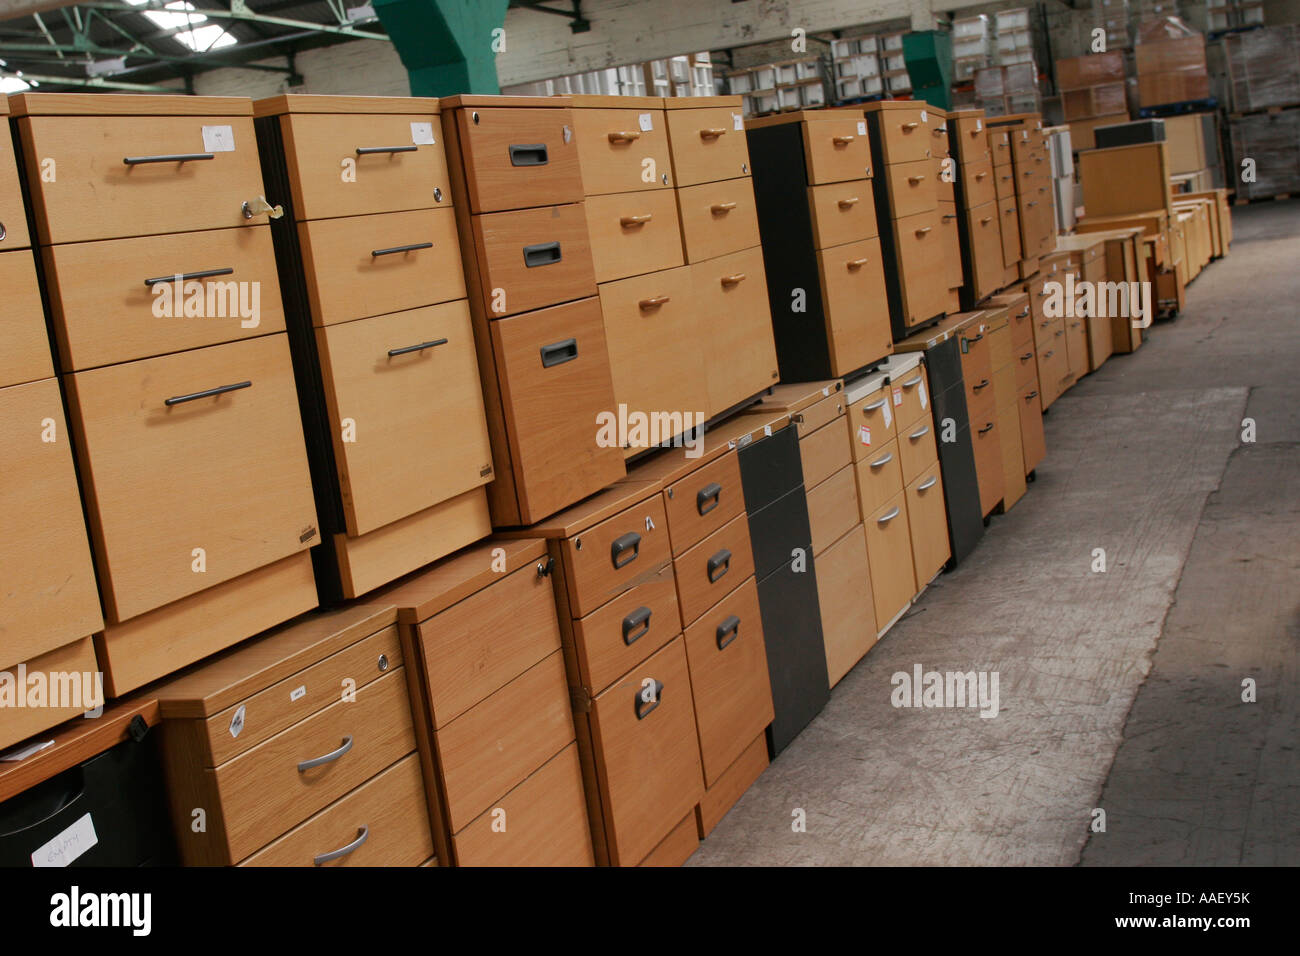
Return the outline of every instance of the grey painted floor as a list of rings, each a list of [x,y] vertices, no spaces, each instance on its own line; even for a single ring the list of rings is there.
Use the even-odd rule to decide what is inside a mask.
[[[1235,208],[1232,255],[1209,266],[1189,289],[1186,309],[1175,322],[1158,324],[1137,354],[1116,357],[1057,401],[1045,420],[1048,454],[1027,494],[1006,516],[995,517],[976,553],[955,572],[941,576],[897,625],[835,689],[829,706],[766,771],[701,846],[689,865],[1047,865],[1300,863],[1300,376],[1300,201]],[[974,709],[893,708],[891,675],[920,665],[927,671],[997,671],[1000,713],[986,720]],[[1255,419],[1256,442],[1242,443],[1242,420]],[[1257,702],[1242,702],[1244,678],[1255,680]],[[1096,809],[1105,810],[1105,832],[1091,832]],[[1092,571],[1097,548],[1105,550],[1106,572]]]

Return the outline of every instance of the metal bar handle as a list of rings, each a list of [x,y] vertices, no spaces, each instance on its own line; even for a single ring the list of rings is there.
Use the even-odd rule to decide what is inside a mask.
[[[887,523],[900,514],[900,508],[896,505],[889,513],[877,519],[877,524],[883,524]]]
[[[876,461],[869,463],[869,467],[874,468],[882,467],[886,464],[893,460],[894,454],[891,452]]]
[[[653,296],[645,299],[639,300],[638,305],[641,310],[645,311],[657,308],[671,301],[670,296]]]
[[[731,285],[736,285],[745,280],[747,274],[743,273],[734,273],[722,276],[720,280],[722,285],[726,286]]]
[[[914,230],[917,236],[923,236],[928,233],[932,231],[932,227],[925,227]]]
[[[884,407],[887,403],[887,399],[882,399],[878,401],[864,406],[863,410],[864,414],[871,411]]]
[[[252,381],[243,381],[243,382],[225,385],[193,393],[167,398],[164,403],[168,407],[204,398],[212,397],[231,392],[251,387]]]
[[[1020,357],[1021,363],[1026,362],[1033,358],[1033,351],[1024,354]]]
[[[177,281],[181,282],[233,274],[234,268],[220,268],[216,269],[205,270],[189,273],[177,274],[170,276],[145,279],[143,284],[147,287]]]
[[[1028,393],[1025,397],[1025,399],[1027,402],[1038,396],[1039,392],[1035,390]]]
[[[853,142],[857,138],[853,135],[838,135],[832,137],[832,143],[836,146],[844,146]]]
[[[973,391],[977,392],[988,386],[990,383],[988,379],[982,379],[979,383],[972,386]]]
[[[903,388],[910,388],[916,386],[922,381],[922,375],[917,375],[917,376],[901,383]]]
[[[215,160],[215,153],[193,153],[191,154],[175,154],[151,156],[124,157],[123,163],[129,166],[151,164],[174,163],[181,163],[193,161]]]
[[[400,348],[392,349],[388,350],[388,356],[393,357],[416,352],[421,352],[428,349],[442,345],[447,344],[448,338],[441,338],[414,345]]]
[[[919,430],[909,435],[909,439],[915,441],[925,436],[930,430],[930,425],[925,425]]]
[[[848,208],[858,203],[861,200],[856,196],[839,199],[837,204],[842,208]]]
[[[652,220],[652,214],[640,214],[634,215],[624,216],[620,218],[620,225],[625,228],[642,225]]]
[[[925,179],[927,177],[923,174],[919,174],[917,175],[912,175],[908,177],[908,182],[913,185],[917,184]]]
[[[350,734],[343,738],[342,745],[337,749],[327,754],[301,762],[297,766],[299,772],[301,773],[319,766],[335,761],[351,750],[353,743],[353,738]]]
[[[724,128],[704,128],[699,131],[700,138],[707,139],[716,138],[723,135],[728,131]]]
[[[432,248],[434,243],[430,241],[375,250],[372,250],[371,255],[376,258],[383,256],[425,249]]]
[[[993,429],[995,424],[991,422],[983,428],[978,430],[978,434],[984,434]]]
[[[716,639],[718,650],[723,650],[739,636],[740,617],[731,614],[716,628]]]
[[[736,201],[728,201],[711,204],[710,210],[714,214],[724,214],[737,207]]]
[[[933,476],[927,481],[917,486],[917,491],[922,491],[927,490],[935,484],[938,480],[938,475]]]
[[[410,152],[414,152],[418,150],[417,145],[401,145],[397,146],[363,147],[357,147],[355,150],[356,155],[361,156],[377,154],[392,154]]]
[[[867,257],[860,257],[846,262],[846,267],[850,270],[855,270],[868,264],[869,260]]]
[[[324,864],[351,854],[367,841],[369,833],[368,826],[359,827],[357,838],[351,843],[339,849],[314,857],[313,862],[316,867]]]

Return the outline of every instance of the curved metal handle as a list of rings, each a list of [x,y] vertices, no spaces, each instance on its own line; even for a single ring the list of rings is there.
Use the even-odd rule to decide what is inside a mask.
[[[339,849],[314,857],[313,862],[315,866],[319,866],[350,854],[364,844],[368,838],[369,833],[368,826],[359,827],[357,838],[351,843]]]
[[[1022,362],[1026,362],[1033,358],[1033,352],[1029,352],[1021,356],[1020,359]]]
[[[922,376],[918,374],[918,375],[911,379],[902,382],[901,385],[904,388],[910,388],[919,384],[922,380]]]
[[[837,205],[842,208],[849,208],[856,204],[860,201],[859,197],[855,196],[843,198],[837,201]]]
[[[182,282],[213,277],[233,274],[234,268],[220,268],[154,278],[148,278],[144,280],[144,285],[149,288],[155,285],[179,281]],[[0,238],[3,238],[3,227],[0,225]]]
[[[844,146],[853,142],[857,137],[853,135],[838,135],[832,137],[832,143],[836,146]]]
[[[887,523],[900,514],[900,508],[896,505],[889,513],[877,519],[877,524],[883,524]]]
[[[914,185],[924,180],[927,177],[923,174],[916,175],[912,175],[907,177],[910,184]]]
[[[649,632],[652,612],[649,607],[641,606],[624,618],[622,622],[622,635],[625,645],[629,646]]]
[[[298,763],[297,768],[300,773],[337,760],[352,749],[353,739],[352,735],[347,735],[338,749],[322,756]]]
[[[732,553],[729,549],[724,548],[709,558],[706,564],[706,573],[710,584],[717,583],[729,570]]]
[[[988,379],[982,379],[979,384],[972,385],[972,390],[976,392],[984,388],[989,386],[990,382]]]
[[[648,701],[644,697],[644,692],[649,688],[643,687],[638,688],[635,699],[635,712],[638,720],[643,719],[656,709],[661,701],[665,685],[657,679],[653,679],[653,699]]]
[[[716,138],[726,134],[727,130],[724,128],[704,128],[699,131],[700,137],[705,139]]]
[[[866,256],[847,261],[846,267],[852,271],[868,264],[869,260]]]
[[[927,481],[917,486],[917,492],[927,490],[935,484],[938,480],[938,475],[933,476]]]
[[[945,214],[941,217],[943,222],[947,222],[953,220],[957,218],[955,214]]]
[[[620,225],[625,228],[642,225],[652,220],[652,214],[637,214],[639,215],[624,216],[620,218]]]
[[[732,614],[716,627],[716,642],[719,651],[723,650],[739,636],[740,617]]]
[[[669,296],[653,296],[645,299],[639,300],[638,305],[641,310],[648,310],[657,308],[667,303],[671,300]]]
[[[984,427],[978,430],[978,434],[982,434],[986,433],[994,428],[995,423],[991,422]]]
[[[922,236],[931,231],[933,227],[926,226],[915,230],[916,236]]]
[[[375,258],[383,256],[390,255],[431,248],[433,247],[434,243],[430,241],[428,242],[417,243],[394,247],[372,250],[371,255]]]
[[[727,213],[736,207],[737,203],[733,201],[713,203],[710,207],[711,212],[716,215]]]
[[[1027,402],[1038,396],[1039,392],[1035,390],[1028,393],[1025,397],[1025,399]]]
[[[864,406],[863,409],[864,414],[870,411],[873,411],[879,408],[884,407],[887,403],[887,399],[881,399],[881,400]]]
[[[884,465],[892,461],[894,456],[892,452],[875,461],[869,463],[869,467],[874,468],[882,467]]]
[[[123,157],[123,163],[129,166],[150,164],[173,163],[182,163],[194,161],[208,161],[216,159],[214,153],[193,153],[191,154],[177,154],[131,157]]]
[[[428,349],[442,345],[447,344],[448,338],[439,338],[441,339],[432,340],[410,346],[393,349],[388,350],[388,356],[393,357],[416,352],[421,352]]]
[[[930,430],[930,426],[927,425],[922,427],[919,431],[914,432],[909,435],[909,439],[915,441],[926,435]]]
[[[215,396],[251,387],[252,381],[243,381],[243,382],[225,385],[193,393],[172,397],[165,399],[164,404],[169,407],[196,400]]]
[[[357,156],[377,154],[393,154],[419,151],[417,145],[401,145],[399,146],[363,147],[357,147],[355,150]]]
[[[948,131],[946,125],[945,125],[934,128],[932,131],[933,135],[937,136],[946,135]]]
[[[919,122],[911,122],[902,124],[900,128],[905,132],[909,132],[919,126]]]
[[[622,130],[608,133],[608,141],[611,143],[629,143],[637,140],[641,136],[639,131]]]
[[[979,221],[981,225],[985,225],[993,221],[991,217],[982,217]]]
[[[745,280],[747,274],[743,273],[735,273],[722,276],[720,280],[722,285],[735,285]]]

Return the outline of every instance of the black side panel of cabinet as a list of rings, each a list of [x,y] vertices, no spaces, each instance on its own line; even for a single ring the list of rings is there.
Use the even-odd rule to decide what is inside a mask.
[[[743,493],[747,510],[751,514],[771,504],[791,490],[803,486],[802,466],[798,443],[797,428],[786,427],[765,438],[742,447],[738,451]]]
[[[829,700],[830,696],[813,558],[808,549],[806,570],[798,571],[793,560],[757,583],[775,715],[767,733],[770,756],[775,757],[817,716]]]
[[[760,578],[772,573],[791,560],[793,548],[809,549],[811,533],[805,490],[801,485],[765,507],[749,513],[748,522],[756,575]]]
[[[926,365],[933,397],[933,410],[945,497],[946,514],[952,553],[951,565],[955,566],[967,558],[977,545],[985,530],[981,508],[957,338],[949,338],[926,351]]]

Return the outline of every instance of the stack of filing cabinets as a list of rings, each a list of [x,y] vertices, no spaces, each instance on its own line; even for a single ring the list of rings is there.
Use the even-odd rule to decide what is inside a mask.
[[[1010,328],[1017,408],[1019,417],[1020,473],[1028,479],[1046,454],[1039,388],[1037,351],[1034,342],[1034,322],[1028,293],[1013,290],[989,299],[989,307],[1005,307]],[[1004,456],[1004,472],[1010,473],[1015,461]],[[999,405],[1004,400],[999,390]]]
[[[927,109],[928,125],[930,129],[941,238],[943,250],[943,274],[948,292],[945,312],[959,312],[961,291],[964,281],[955,187],[957,176],[956,162],[951,153],[951,114],[931,107]]]
[[[27,93],[11,98],[42,255],[45,283],[107,621],[97,649],[110,695],[121,694],[316,606],[317,596],[308,549],[320,541],[270,231],[250,102],[241,98]]]
[[[493,478],[492,460],[436,99],[421,98],[280,96],[255,105],[264,174],[287,213],[272,224],[323,541],[314,552],[322,600],[357,597],[490,533],[485,485]]]
[[[967,279],[962,306],[968,310],[1003,286],[1005,254],[998,202],[996,170],[988,148],[983,111],[956,112],[950,120],[959,165],[956,180],[963,265]]]
[[[1005,129],[986,129],[986,140],[989,157],[992,161],[1001,237],[1003,271],[998,286],[1004,288],[1014,283],[1020,277],[1021,239],[1018,193],[1009,132]]]

